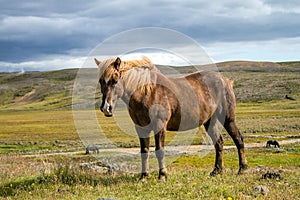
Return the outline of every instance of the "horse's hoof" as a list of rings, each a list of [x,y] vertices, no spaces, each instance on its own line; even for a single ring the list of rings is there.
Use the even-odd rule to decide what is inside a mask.
[[[146,182],[149,175],[148,173],[142,173],[139,179],[139,182]]]
[[[164,176],[160,175],[158,179],[160,182],[166,182],[167,180],[167,176]]]
[[[214,169],[210,174],[210,176],[215,176],[219,174],[222,174],[222,169],[218,168],[214,168]]]
[[[146,183],[147,181],[147,177],[142,177],[144,178],[140,178],[139,181],[141,183]]]
[[[246,164],[242,165],[241,165],[238,172],[238,175],[244,174],[244,172],[250,167]]]
[[[164,168],[159,170],[159,175],[158,180],[164,182],[167,180],[167,175],[168,177],[167,172],[167,170]]]

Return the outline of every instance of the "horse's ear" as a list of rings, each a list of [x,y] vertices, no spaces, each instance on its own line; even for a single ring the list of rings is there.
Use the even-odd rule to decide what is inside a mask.
[[[118,56],[116,60],[115,59],[114,65],[115,69],[119,71],[121,63],[121,60]]]
[[[99,65],[101,62],[102,61],[100,61],[95,58],[94,57],[95,62],[97,65],[98,67]]]

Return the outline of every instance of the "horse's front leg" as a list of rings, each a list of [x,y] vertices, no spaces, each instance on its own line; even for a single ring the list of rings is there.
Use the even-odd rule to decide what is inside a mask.
[[[136,127],[136,129],[138,133],[140,142],[141,158],[142,164],[142,168],[140,180],[144,181],[146,177],[147,178],[149,174],[149,161],[148,163],[149,158],[149,154],[150,136],[150,132],[148,131],[146,131],[140,128]]]
[[[155,151],[156,157],[158,161],[159,169],[159,175],[158,179],[161,180],[165,181],[167,178],[167,169],[166,169],[164,157],[165,157],[164,146],[166,130],[164,127],[162,130],[157,132],[155,135],[155,147],[156,145]]]

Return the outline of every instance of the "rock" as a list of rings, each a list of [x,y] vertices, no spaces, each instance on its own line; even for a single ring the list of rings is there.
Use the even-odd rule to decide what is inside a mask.
[[[96,200],[116,200],[118,199],[105,198],[99,198]]]
[[[101,162],[92,162],[90,163],[81,163],[79,166],[81,169],[90,170],[100,173],[105,173],[109,172],[110,173],[114,171],[120,171],[119,167],[115,164],[105,164]]]
[[[118,171],[120,170],[116,164],[110,164],[108,165],[109,169],[113,170]]]
[[[58,188],[57,192],[60,193],[70,193],[70,191],[68,190]]]
[[[281,175],[278,173],[268,171],[268,172],[262,175],[262,179],[276,179],[277,181],[282,179]]]
[[[256,186],[254,189],[255,192],[261,194],[265,195],[271,191],[265,186],[259,185],[260,186]]]

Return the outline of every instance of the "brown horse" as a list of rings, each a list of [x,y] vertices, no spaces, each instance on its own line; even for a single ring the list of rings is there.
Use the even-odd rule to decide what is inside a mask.
[[[154,130],[155,138],[155,151],[159,166],[159,179],[167,179],[167,172],[164,160],[164,144],[166,131],[189,130],[203,125],[214,143],[216,154],[214,169],[210,174],[213,176],[222,172],[223,166],[223,140],[216,122],[220,121],[232,138],[237,148],[239,157],[239,173],[246,169],[248,165],[245,157],[243,136],[239,131],[235,122],[235,108],[236,104],[233,89],[233,82],[216,72],[200,72],[191,74],[183,78],[169,78],[163,75],[151,62],[148,58],[144,57],[140,60],[123,61],[119,58],[106,60],[102,62],[94,59],[99,69],[99,82],[101,86],[102,98],[101,111],[108,117],[112,116],[118,99],[120,98],[126,103],[130,116],[133,121],[140,140],[142,167],[141,179],[147,177],[149,169],[148,161],[150,132]]]

